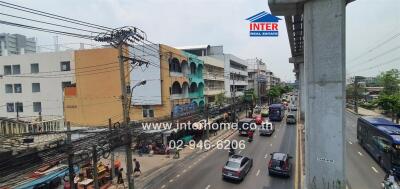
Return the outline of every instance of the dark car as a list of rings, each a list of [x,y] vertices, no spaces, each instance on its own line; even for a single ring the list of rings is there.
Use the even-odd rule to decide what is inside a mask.
[[[248,173],[253,165],[253,159],[244,156],[238,155],[231,155],[222,170],[222,175],[223,179],[227,179],[238,180],[240,181],[244,179],[244,178]]]
[[[291,170],[292,166],[290,162],[291,156],[287,154],[278,152],[275,152],[271,154],[271,159],[270,159],[268,167],[269,175],[276,175],[290,177],[291,173]]]
[[[252,124],[256,124],[255,123],[254,119],[248,118],[245,118],[241,119],[238,123],[238,127],[239,135],[247,136],[248,135],[248,131],[252,129]]]

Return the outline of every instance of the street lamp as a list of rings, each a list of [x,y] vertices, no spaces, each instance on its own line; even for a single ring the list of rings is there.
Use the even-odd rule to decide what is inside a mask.
[[[146,80],[142,80],[138,82],[133,86],[132,85],[130,96],[129,103],[128,107],[129,105],[128,112],[129,112],[131,106],[131,102],[133,91],[133,89],[139,86],[144,85],[145,85],[147,81]]]

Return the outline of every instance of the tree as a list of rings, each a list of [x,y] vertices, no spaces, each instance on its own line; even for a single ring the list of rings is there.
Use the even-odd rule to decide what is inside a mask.
[[[224,93],[220,93],[216,95],[215,100],[215,104],[219,106],[222,106],[225,102],[226,101],[226,97],[225,97]]]
[[[275,99],[281,96],[281,91],[279,87],[275,86],[273,86],[267,93],[268,98],[269,96],[270,102],[276,101],[275,100]]]
[[[400,111],[400,94],[389,95],[383,94],[381,95],[380,95],[377,101],[378,106],[379,106],[384,110],[390,112],[391,114],[392,121],[394,121],[396,119],[397,124],[398,122]]]
[[[392,95],[398,93],[400,90],[400,71],[397,69],[394,69],[387,71],[380,74],[377,79],[379,84],[384,87],[382,93],[382,94],[387,95]]]
[[[391,113],[391,117],[393,122],[395,118],[397,123],[398,123],[400,115],[400,71],[397,69],[393,69],[385,72],[382,72],[378,77],[378,82],[383,88],[382,92],[381,92],[377,101],[377,104],[384,110]]]

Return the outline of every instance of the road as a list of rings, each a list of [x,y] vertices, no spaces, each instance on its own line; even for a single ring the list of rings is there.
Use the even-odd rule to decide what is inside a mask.
[[[346,143],[346,172],[348,183],[348,188],[352,189],[367,188],[381,188],[380,184],[385,176],[385,173],[380,167],[364,149],[358,144],[357,139],[357,132],[356,128],[357,122],[357,116],[351,113],[346,112],[346,137],[345,135]]]
[[[146,186],[146,188],[179,189],[185,189],[189,188],[194,189],[241,189],[257,188],[264,189],[270,188],[277,189],[285,189],[294,188],[294,172],[296,133],[296,129],[294,125],[287,126],[284,121],[274,123],[276,127],[275,133],[271,137],[263,136],[259,136],[256,131],[253,143],[248,143],[246,137],[241,137],[235,132],[229,140],[246,140],[246,147],[242,150],[236,150],[237,153],[253,158],[253,166],[245,179],[241,183],[235,182],[229,182],[222,180],[222,168],[228,157],[228,151],[214,148],[208,152],[203,152],[187,161],[184,161],[164,173],[159,177]],[[276,151],[286,152],[293,156],[292,162],[293,166],[291,178],[270,177],[267,170],[267,166],[271,153]]]

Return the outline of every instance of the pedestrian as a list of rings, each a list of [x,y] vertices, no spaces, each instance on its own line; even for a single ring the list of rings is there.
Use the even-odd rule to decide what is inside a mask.
[[[120,168],[117,172],[117,184],[120,185],[118,184],[123,184],[124,186],[124,182],[122,177],[123,173],[123,168]]]
[[[135,164],[134,173],[134,175],[140,176],[141,174],[140,165],[139,161],[135,160],[137,159],[135,157],[133,160]]]

